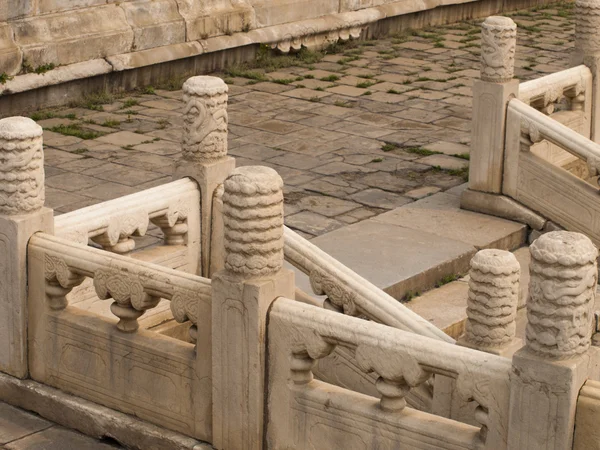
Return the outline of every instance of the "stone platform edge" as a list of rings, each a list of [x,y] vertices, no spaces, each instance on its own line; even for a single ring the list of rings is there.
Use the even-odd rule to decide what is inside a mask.
[[[76,430],[84,434],[98,439],[107,438],[112,438],[128,448],[143,450],[151,449],[162,450],[214,450],[211,445],[149,423],[131,416],[66,393],[43,384],[30,380],[22,380],[0,372],[0,400],[13,406],[37,413],[42,417],[59,425]]]
[[[0,85],[0,117],[5,117],[43,108],[63,105],[92,92],[128,90],[143,86],[163,83],[176,77],[180,78],[222,69],[228,64],[253,59],[259,45],[265,44],[284,52],[306,47],[318,48],[341,39],[377,37],[413,28],[451,23],[459,21],[483,17],[507,11],[553,3],[548,0],[427,0],[416,2],[396,2],[354,11],[325,15],[320,17],[264,27],[242,32],[156,47],[62,65],[43,73],[30,73],[13,76]]]

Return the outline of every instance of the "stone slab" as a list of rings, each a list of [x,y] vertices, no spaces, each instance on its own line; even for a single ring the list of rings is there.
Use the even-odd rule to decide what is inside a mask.
[[[408,291],[425,290],[434,286],[439,280],[448,275],[466,272],[470,260],[476,250],[472,245],[426,232],[370,219],[365,221],[342,228],[315,238],[311,241],[336,259],[397,299],[401,299]]]
[[[36,433],[10,443],[4,447],[8,450],[63,450],[67,449],[88,450],[109,450],[123,447],[117,447],[103,443],[79,433],[64,428],[56,427],[52,427],[43,431]]]
[[[458,196],[444,193],[439,193],[378,216],[372,220],[382,223],[410,228],[416,230],[424,230],[439,237],[455,240],[472,245],[479,249],[488,248],[497,248],[507,250],[513,250],[521,246],[525,243],[527,227],[522,224],[494,217],[462,210],[460,208],[460,200]]]
[[[456,281],[445,285],[437,289],[430,290],[406,303],[407,307],[445,332],[454,339],[458,339],[464,332],[464,326],[466,319],[466,313],[468,293],[468,283],[463,281]]]
[[[52,426],[52,423],[32,414],[26,412],[5,403],[0,403],[0,444],[5,444],[22,438],[26,436],[43,430]]]

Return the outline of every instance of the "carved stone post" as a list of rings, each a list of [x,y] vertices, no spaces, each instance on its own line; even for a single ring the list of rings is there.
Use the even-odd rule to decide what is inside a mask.
[[[597,281],[597,263],[598,251],[588,238],[578,233],[560,231],[543,234],[531,246],[530,286],[527,313],[526,346],[513,356],[509,426],[509,449],[571,449],[577,397],[582,386],[592,371],[595,349],[590,348],[592,331],[593,311]]]
[[[27,244],[31,236],[38,231],[53,233],[53,211],[44,207],[44,172],[42,142],[42,128],[30,119],[22,117],[12,117],[0,120],[0,370],[23,379],[28,375],[27,352]]]
[[[235,160],[227,155],[228,117],[227,113],[228,87],[219,77],[197,76],[189,79],[183,85],[185,107],[183,121],[182,156],[176,164],[174,179],[190,177],[198,183],[201,195],[201,275],[206,277],[210,276],[210,253],[212,230],[212,209],[214,192],[235,167]]]
[[[225,269],[215,274],[212,281],[213,295],[212,325],[213,393],[213,445],[220,450],[258,450],[262,448],[265,387],[266,324],[269,307],[275,299],[281,296],[294,298],[294,274],[283,268],[283,182],[274,170],[264,167],[243,167],[235,170],[224,183],[223,206],[225,262]]]
[[[577,0],[576,5],[576,31],[575,35],[576,63],[581,65],[581,62],[590,68],[593,75],[592,102],[592,139],[596,142],[600,142],[600,0]]]
[[[522,344],[521,340],[515,338],[517,309],[519,297],[520,266],[515,256],[507,251],[492,249],[478,251],[471,261],[467,314],[465,333],[459,340],[460,345],[503,356],[511,356]]]
[[[519,81],[513,79],[517,28],[512,19],[505,17],[493,16],[487,18],[482,24],[481,65],[481,81],[476,81],[473,87],[473,108],[472,145],[469,179],[469,189],[496,194],[501,194],[504,156],[504,146],[507,102],[518,95]]]

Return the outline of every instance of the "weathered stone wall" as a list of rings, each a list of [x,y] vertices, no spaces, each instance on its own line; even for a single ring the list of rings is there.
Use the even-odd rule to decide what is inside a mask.
[[[320,42],[326,40],[326,34],[333,32],[329,39],[335,39],[379,20],[455,4],[479,3],[483,0],[428,0],[420,2],[409,2],[394,0],[136,0],[0,0],[0,72],[10,76],[51,64],[58,66],[105,58],[117,71],[137,67],[251,43],[276,43],[296,40],[296,45],[305,44],[303,37],[320,35]],[[150,58],[112,58],[118,55],[126,55],[165,46],[160,55]],[[219,36],[230,38],[211,43],[211,39]],[[279,29],[284,23],[291,26]],[[238,33],[243,35],[232,40]]]

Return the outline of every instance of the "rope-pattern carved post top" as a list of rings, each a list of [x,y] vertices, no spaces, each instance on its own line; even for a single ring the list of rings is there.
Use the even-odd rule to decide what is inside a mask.
[[[183,135],[182,149],[183,153],[183,159],[188,161],[207,162],[218,160],[227,155],[228,114],[227,116],[228,86],[221,78],[207,76],[198,76],[188,79],[183,86],[183,98],[186,105],[184,110]]]
[[[489,82],[502,83],[512,80],[514,73],[514,62],[516,47],[517,26],[513,20],[507,17],[497,16],[490,16],[482,23],[481,65],[481,80]]]
[[[528,323],[526,331],[526,343],[529,350],[542,356],[555,359],[569,358],[585,352],[589,348],[592,331],[593,309],[598,274],[597,263],[598,251],[589,238],[579,233],[561,231],[544,234],[533,243],[530,250],[532,256],[530,270],[531,275],[529,297],[527,308]]]
[[[42,208],[44,204],[45,191],[44,186],[44,170],[43,157],[42,128],[31,119],[23,117],[11,117],[0,120],[0,214],[13,215],[32,213]]]
[[[600,0],[576,0],[576,7],[575,47],[587,55],[600,55]]]
[[[260,278],[274,274],[282,268],[283,262],[283,181],[276,171],[267,167],[252,166],[237,168],[225,181],[223,199],[225,254],[225,268],[230,272],[248,278]]]
[[[515,336],[516,328],[516,319],[519,290],[520,266],[515,256],[507,251],[492,249],[478,251],[471,261],[467,314],[468,318],[465,327],[465,339],[470,343],[481,348],[499,347],[510,343]]]

